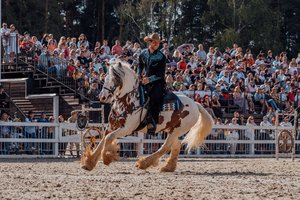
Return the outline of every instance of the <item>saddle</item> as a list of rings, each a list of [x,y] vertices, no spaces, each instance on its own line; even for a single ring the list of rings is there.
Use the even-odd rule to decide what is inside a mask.
[[[182,109],[184,105],[183,104],[180,100],[178,96],[173,92],[169,90],[166,90],[166,92],[163,98],[163,102],[160,110],[162,111],[160,112],[172,111],[176,111]],[[142,120],[136,131],[143,129],[148,123],[149,119],[149,115],[148,115],[150,107],[149,109],[149,98],[147,94],[145,92],[142,86],[140,86],[139,89],[139,96],[140,104],[143,108],[148,110],[148,111],[144,120]]]
[[[166,92],[163,98],[163,103],[161,107],[161,111],[176,111],[183,108],[183,105],[179,98],[174,92],[170,90],[166,90]],[[139,89],[139,93],[140,105],[147,109],[149,108],[149,98],[147,94],[145,92],[142,86],[140,86]]]

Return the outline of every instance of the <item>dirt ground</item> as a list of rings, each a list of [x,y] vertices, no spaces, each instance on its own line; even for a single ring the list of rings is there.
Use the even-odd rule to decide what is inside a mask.
[[[157,168],[152,168],[146,171],[141,171],[134,168],[135,160],[124,160],[113,163],[108,167],[99,162],[95,170],[89,172],[85,171],[80,168],[79,160],[69,159],[40,159],[0,160],[0,199],[113,199],[163,199],[240,199],[300,199],[300,160],[296,159],[293,163],[290,159],[281,159],[277,161],[273,159],[185,159],[181,158],[175,173],[159,173]]]

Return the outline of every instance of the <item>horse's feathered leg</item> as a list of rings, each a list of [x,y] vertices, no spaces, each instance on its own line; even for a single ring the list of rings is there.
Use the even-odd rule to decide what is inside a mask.
[[[113,161],[117,160],[119,157],[119,152],[118,154],[119,147],[117,144],[116,139],[130,134],[133,132],[133,128],[131,127],[122,127],[110,133],[105,137],[104,142],[103,148],[101,153],[101,157],[104,164],[107,165],[108,165]]]
[[[92,151],[90,148],[86,148],[83,153],[81,159],[81,166],[83,169],[91,171],[96,165],[100,157],[101,153],[104,143],[104,138],[102,138],[102,139],[93,152]]]
[[[165,142],[161,147],[159,150],[152,154],[146,157],[142,157],[137,161],[136,166],[137,168],[145,170],[146,169],[151,166],[155,166],[160,158],[160,157],[169,152],[173,143],[176,138],[176,136],[169,134]]]
[[[177,164],[178,156],[180,152],[181,144],[179,140],[178,141],[178,137],[174,142],[171,148],[171,152],[170,156],[167,160],[165,165],[159,170],[162,172],[174,172],[176,168]]]

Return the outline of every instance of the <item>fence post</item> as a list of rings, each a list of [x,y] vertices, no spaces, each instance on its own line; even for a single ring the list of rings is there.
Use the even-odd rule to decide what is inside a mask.
[[[54,96],[53,99],[53,114],[56,125],[55,126],[55,137],[56,141],[54,145],[54,156],[57,157],[59,152],[59,141],[60,143],[59,138],[60,140],[59,133],[60,129],[59,130],[59,126],[60,128],[58,118],[59,114],[59,96]]]
[[[250,147],[250,155],[254,155],[255,153],[255,147],[254,149],[255,143],[255,129],[253,128],[252,127],[251,132]]]
[[[138,132],[138,137],[140,142],[138,143],[137,144],[137,154],[138,156],[142,156],[143,155],[144,141],[144,133],[142,132]]]

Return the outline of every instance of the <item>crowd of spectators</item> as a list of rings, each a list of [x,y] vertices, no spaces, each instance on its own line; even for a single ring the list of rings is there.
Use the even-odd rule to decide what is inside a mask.
[[[228,121],[224,121],[223,114],[230,111],[231,106],[235,108],[243,115],[247,114],[252,116],[257,114],[264,116],[260,126],[266,126],[275,122],[275,111],[290,113],[300,106],[300,52],[296,58],[289,59],[285,51],[273,55],[272,50],[261,51],[253,55],[250,49],[244,49],[235,43],[232,47],[221,49],[217,47],[206,47],[202,44],[198,44],[197,48],[191,44],[184,44],[178,47],[170,48],[170,44],[166,41],[161,44],[160,50],[167,58],[167,65],[165,77],[168,89],[176,91],[180,91],[202,104],[219,124],[239,125],[252,124],[250,119],[246,122],[235,116]],[[55,76],[59,79],[67,77],[77,80],[77,90],[92,100],[97,101],[107,70],[110,59],[118,58],[131,64],[132,68],[136,70],[139,63],[139,55],[142,49],[138,42],[126,41],[123,46],[119,40],[115,40],[113,46],[108,45],[113,41],[102,40],[102,42],[98,41],[93,45],[83,33],[76,37],[61,36],[57,42],[53,34],[45,33],[40,40],[35,36],[31,36],[29,31],[19,35],[12,23],[7,29],[7,24],[3,22],[1,30],[2,42],[5,53],[4,62],[12,62],[18,52],[33,53],[39,69]],[[233,132],[232,138],[238,137]]]
[[[166,81],[168,89],[183,92],[204,106],[214,118],[222,117],[222,113],[229,110],[229,106],[235,106],[243,113],[266,115],[270,110],[282,112],[291,112],[300,105],[299,99],[300,95],[300,52],[297,58],[289,60],[285,52],[273,55],[271,50],[259,52],[255,57],[249,49],[244,50],[236,44],[223,50],[217,47],[209,47],[207,52],[201,43],[196,50],[192,44],[181,45],[171,51],[168,43],[164,41],[160,50],[164,53],[167,58]],[[107,64],[113,57],[129,62],[134,70],[138,67],[139,55],[142,49],[140,43],[128,41],[122,46],[120,41],[116,40],[113,46],[109,46],[107,40],[96,42],[93,48],[84,34],[80,34],[78,38],[61,36],[58,42],[52,34],[44,34],[40,41],[36,36],[30,36],[30,32],[25,32],[23,36],[19,34],[19,45],[20,51],[33,51],[39,68],[59,78],[72,77],[77,80],[78,91],[93,100],[97,100],[101,87],[101,83],[104,79],[107,71]],[[7,36],[6,22],[1,30],[2,39],[10,48],[14,35]],[[10,25],[10,33],[16,32],[14,25]]]

